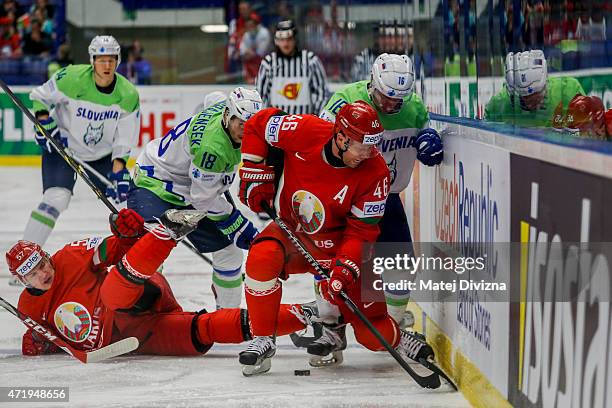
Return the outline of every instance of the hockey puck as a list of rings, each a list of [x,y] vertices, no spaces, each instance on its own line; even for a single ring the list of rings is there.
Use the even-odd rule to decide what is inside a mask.
[[[308,369],[304,370],[294,370],[294,375],[297,376],[310,376],[310,370]]]

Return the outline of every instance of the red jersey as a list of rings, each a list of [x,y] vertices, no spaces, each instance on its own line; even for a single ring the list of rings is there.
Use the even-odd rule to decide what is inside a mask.
[[[243,159],[257,161],[267,156],[269,146],[279,147],[284,153],[283,177],[279,187],[279,215],[297,232],[303,232],[324,252],[331,255],[342,255],[359,262],[361,258],[362,243],[375,241],[379,233],[378,223],[384,213],[386,199],[389,191],[389,170],[380,153],[360,163],[357,168],[335,167],[328,163],[323,149],[332,137],[334,125],[313,115],[287,115],[274,108],[268,108],[257,113],[245,123],[242,149]]]
[[[117,263],[130,247],[134,240],[121,240],[113,236],[103,239],[98,237],[85,239],[68,244],[51,257],[51,262],[55,270],[55,275],[50,289],[38,295],[36,290],[27,289],[22,292],[17,308],[34,320],[51,328],[76,349],[87,350],[111,344],[114,312],[103,305],[100,295],[100,289],[107,274],[107,268]]]

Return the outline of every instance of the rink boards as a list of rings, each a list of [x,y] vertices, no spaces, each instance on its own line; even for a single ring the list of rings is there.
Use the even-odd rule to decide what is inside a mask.
[[[453,375],[467,399],[475,406],[566,407],[603,407],[612,405],[612,365],[610,303],[612,217],[607,210],[612,198],[612,158],[609,145],[550,134],[533,134],[529,139],[509,129],[484,126],[478,122],[434,115],[436,127],[444,130],[445,158],[441,166],[434,168],[418,165],[408,192],[406,203],[415,241],[440,243],[467,252],[475,246],[473,236],[492,244],[479,247],[497,260],[490,280],[510,283],[510,296],[501,301],[483,290],[464,293],[459,300],[411,305],[420,315],[420,324],[444,365]]]

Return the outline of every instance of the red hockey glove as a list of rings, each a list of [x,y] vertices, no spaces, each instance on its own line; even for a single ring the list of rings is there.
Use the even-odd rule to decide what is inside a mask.
[[[144,233],[144,220],[138,213],[131,209],[124,208],[120,210],[118,214],[110,214],[109,220],[112,233],[119,238],[134,238],[138,237]]]
[[[242,167],[239,171],[240,185],[239,197],[241,202],[248,206],[251,210],[258,213],[265,211],[262,205],[262,201],[272,206],[275,194],[275,187],[274,182],[275,176],[273,167],[260,163],[261,164],[245,161]]]
[[[28,356],[36,356],[46,354],[58,353],[60,351],[59,347],[52,343],[47,341],[35,332],[29,329],[24,335],[22,341],[22,354]]]
[[[341,301],[339,293],[352,285],[359,278],[360,270],[356,263],[345,257],[341,256],[332,260],[332,267],[328,284],[326,289],[325,286],[324,281],[321,282],[321,293],[324,298],[334,304],[339,304]]]

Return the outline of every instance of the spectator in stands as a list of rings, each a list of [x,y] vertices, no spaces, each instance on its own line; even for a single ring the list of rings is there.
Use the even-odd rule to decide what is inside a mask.
[[[30,14],[32,14],[33,15],[36,9],[42,9],[45,14],[49,19],[53,19],[53,18],[55,14],[55,10],[54,6],[49,4],[48,0],[36,0],[34,4],[33,3],[30,9]]]
[[[229,28],[228,35],[229,37],[227,53],[227,73],[233,73],[240,72],[241,68],[240,48],[240,44],[246,28],[246,22],[254,12],[253,11],[251,5],[248,1],[240,1],[238,5],[238,17],[231,20],[229,24]]]
[[[45,8],[36,8],[32,14],[33,20],[36,20],[40,22],[42,31],[52,37],[54,36],[54,25],[52,20],[48,16],[47,12]]]
[[[6,58],[19,57],[22,53],[21,44],[21,39],[15,28],[13,19],[9,17],[2,17],[0,20],[0,56]]]
[[[0,18],[4,17],[8,17],[12,18],[13,22],[14,22],[24,14],[23,8],[14,0],[5,0],[2,5],[0,9]]]
[[[131,83],[141,85],[147,85],[151,83],[151,66],[150,62],[143,58],[144,49],[139,40],[134,40],[132,44],[125,48],[127,55],[125,58],[127,62],[118,67],[117,72],[125,76]]]
[[[52,39],[50,35],[42,31],[42,23],[37,20],[32,20],[31,27],[31,31],[24,36],[23,45],[23,52],[25,55],[45,57],[49,56],[52,49]]]
[[[371,68],[376,58],[383,53],[384,45],[384,35],[383,37],[384,25],[383,21],[373,26],[373,33],[372,42],[373,46],[364,49],[354,57],[353,64],[351,68],[351,77],[353,82],[369,79],[371,74]]]
[[[580,13],[580,17],[577,23],[576,32],[576,38],[580,40],[606,40],[606,22],[603,13],[602,6],[598,5],[592,5],[588,8],[586,4],[582,4],[582,12]]]
[[[269,20],[268,27],[275,27],[278,22],[282,21],[291,20],[295,19],[293,11],[293,7],[286,0],[282,0],[276,3],[276,12],[274,16]]]
[[[71,57],[70,52],[70,46],[66,43],[62,43],[58,48],[57,52],[57,56],[54,60],[49,63],[47,73],[48,71],[48,78],[51,78],[55,72],[62,68],[67,66],[73,64],[74,62]]]
[[[262,58],[268,53],[271,43],[271,37],[269,32],[259,21],[257,14],[252,14],[246,22],[246,30],[241,40],[240,49],[240,55],[242,60],[244,80],[249,84],[254,84]]]

